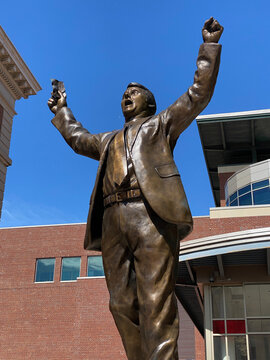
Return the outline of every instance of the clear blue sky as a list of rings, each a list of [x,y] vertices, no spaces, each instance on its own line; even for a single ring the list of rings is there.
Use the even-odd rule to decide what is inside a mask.
[[[197,52],[202,41],[201,28],[205,20],[211,16],[216,17],[225,28],[221,41],[223,45],[221,65],[215,93],[204,114],[263,109],[270,108],[269,71],[270,33],[270,0],[247,1],[242,0],[234,1],[147,0],[141,1],[103,0],[53,1],[15,0],[1,4],[2,26],[44,90],[26,100],[22,99],[16,103],[17,114],[14,119],[10,153],[13,163],[8,169],[1,226],[13,226],[78,222],[86,221],[90,195],[94,184],[97,166],[95,161],[75,154],[66,144],[51,122],[52,115],[46,105],[51,90],[50,79],[55,77],[65,82],[68,96],[68,103],[78,120],[93,133],[121,128],[123,121],[120,104],[122,94],[130,81],[140,82],[150,88],[155,95],[159,111],[163,110],[184,92],[192,84]],[[210,207],[214,205],[196,124],[195,122],[180,137],[174,154],[184,185],[193,215],[208,215]]]

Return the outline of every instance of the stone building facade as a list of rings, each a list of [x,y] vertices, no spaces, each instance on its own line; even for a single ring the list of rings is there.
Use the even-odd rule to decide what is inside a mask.
[[[12,129],[13,118],[16,114],[15,105],[16,100],[23,98],[27,99],[31,95],[35,95],[41,88],[37,81],[6,34],[0,25],[0,217],[1,213],[4,192],[7,167],[11,165],[12,161],[9,157],[9,152]]]

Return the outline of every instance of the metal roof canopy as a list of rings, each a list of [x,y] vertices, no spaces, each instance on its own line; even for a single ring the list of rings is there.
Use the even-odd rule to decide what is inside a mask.
[[[227,254],[217,255],[188,260],[179,262],[176,286],[176,295],[184,308],[202,336],[204,336],[204,310],[202,296],[196,281],[195,272],[193,271],[193,267],[200,266],[207,266],[211,265],[215,266],[221,276],[224,276],[224,266],[237,265],[267,265],[267,271],[270,277],[270,248],[262,248],[264,249],[259,249],[247,251],[236,252],[232,254]]]
[[[218,166],[250,164],[265,160],[270,158],[270,109],[263,110],[227,113],[222,114],[204,115],[197,117],[197,123],[203,149],[204,155],[216,206],[220,206],[220,189],[218,173]]]
[[[218,271],[220,279],[223,279],[226,271],[226,266],[237,265],[266,265],[267,276],[270,276],[270,227],[265,228],[253,229],[223,234],[217,234],[212,236],[190,240],[180,244],[180,252],[176,286],[176,294],[182,305],[201,334],[204,335],[204,313],[202,296],[197,282],[195,269],[197,267],[212,266]]]

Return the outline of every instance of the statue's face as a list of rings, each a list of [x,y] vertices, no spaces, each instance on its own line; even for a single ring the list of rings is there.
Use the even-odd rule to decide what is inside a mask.
[[[149,113],[149,109],[146,96],[145,95],[142,89],[141,89],[137,87],[129,87],[125,92],[123,95],[121,103],[122,110],[126,121],[128,121],[132,118],[137,117],[141,117],[145,116]]]

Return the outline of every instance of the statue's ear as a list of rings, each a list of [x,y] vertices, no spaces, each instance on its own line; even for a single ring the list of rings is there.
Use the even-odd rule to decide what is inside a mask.
[[[152,104],[148,104],[148,108],[149,108],[150,115],[154,115],[156,111],[156,105]]]

